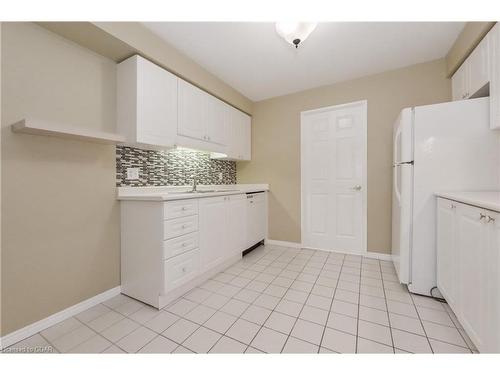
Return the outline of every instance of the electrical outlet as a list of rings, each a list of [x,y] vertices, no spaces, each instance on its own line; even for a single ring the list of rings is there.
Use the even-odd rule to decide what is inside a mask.
[[[223,178],[223,173],[221,172],[219,172],[218,175],[219,182],[222,182]]]
[[[139,179],[139,168],[127,168],[127,179],[130,180],[135,180]]]

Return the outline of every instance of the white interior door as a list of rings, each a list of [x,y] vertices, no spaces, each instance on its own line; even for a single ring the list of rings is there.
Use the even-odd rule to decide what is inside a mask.
[[[302,242],[304,247],[328,250],[361,253],[366,252],[366,144],[367,102],[363,101],[305,112],[301,114],[301,165],[302,191]]]

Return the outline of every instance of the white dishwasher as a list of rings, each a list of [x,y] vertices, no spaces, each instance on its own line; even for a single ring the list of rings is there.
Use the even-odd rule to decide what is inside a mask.
[[[266,192],[262,191],[257,192],[246,193],[247,201],[247,249],[253,248],[257,245],[263,242],[267,234],[267,205]]]

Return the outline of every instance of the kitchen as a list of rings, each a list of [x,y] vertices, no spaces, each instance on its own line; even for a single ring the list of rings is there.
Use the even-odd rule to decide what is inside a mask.
[[[499,227],[500,195],[500,27],[494,22],[302,22],[292,26],[283,22],[1,22],[2,146],[2,353],[275,353],[403,353],[500,353]],[[354,37],[360,50],[350,49]],[[324,47],[332,37],[337,43]]]

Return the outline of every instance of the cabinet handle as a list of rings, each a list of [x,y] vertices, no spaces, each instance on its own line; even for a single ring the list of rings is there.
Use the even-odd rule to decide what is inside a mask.
[[[453,204],[451,204],[450,207],[451,209],[455,209],[457,207]]]
[[[494,218],[490,216],[486,217],[488,218],[488,222],[487,220],[488,223],[493,222],[494,223],[495,222],[495,218]]]
[[[479,221],[480,221],[486,218],[486,217],[487,216],[482,213],[480,213],[480,216]]]

